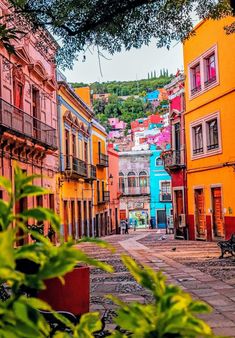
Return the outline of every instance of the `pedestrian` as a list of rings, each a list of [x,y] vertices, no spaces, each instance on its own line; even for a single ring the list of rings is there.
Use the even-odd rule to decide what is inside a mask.
[[[137,220],[135,218],[134,220],[134,231],[136,231],[137,224]]]
[[[151,217],[150,222],[150,229],[153,229],[153,219]]]
[[[126,219],[125,222],[125,234],[129,234],[128,230],[129,224],[128,223],[128,219]]]

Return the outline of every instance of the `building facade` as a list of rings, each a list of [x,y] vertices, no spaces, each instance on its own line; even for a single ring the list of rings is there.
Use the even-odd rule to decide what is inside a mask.
[[[137,224],[137,228],[143,228],[149,226],[150,216],[150,194],[149,175],[149,171],[150,157],[151,153],[148,149],[147,151],[135,151],[119,152],[119,180],[120,202],[120,219],[128,219],[130,225]]]
[[[208,20],[200,23],[195,28],[196,34],[184,42],[184,64],[186,75],[185,89],[186,97],[185,128],[186,135],[187,161],[188,207],[189,239],[211,240],[222,238],[229,238],[235,231],[235,187],[235,154],[234,119],[235,85],[235,36],[226,34],[224,27],[232,23],[234,19],[230,16],[217,21]]]
[[[171,179],[169,175],[165,170],[163,161],[161,157],[161,150],[157,149],[155,145],[151,145],[150,148],[151,153],[150,160],[150,197],[151,195],[150,204],[150,208],[151,226],[159,228],[166,228],[171,226],[172,204]]]
[[[93,211],[93,181],[96,180],[96,167],[92,164],[91,123],[93,115],[91,110],[65,81],[58,81],[58,115],[59,137],[59,149],[60,171],[58,178],[58,189],[60,204],[60,213],[62,221],[61,231],[66,241],[70,235],[74,240],[84,236],[94,236]]]
[[[95,236],[103,236],[109,234],[110,230],[109,219],[109,213],[110,193],[108,189],[108,168],[109,164],[107,152],[107,134],[104,127],[94,119],[92,121],[91,137],[92,141],[92,157],[93,163],[96,167],[97,179],[94,183],[93,188],[93,204],[94,226],[94,232]]]
[[[20,40],[14,41],[15,53],[10,55],[0,44],[0,134],[1,156],[0,175],[10,179],[14,186],[14,166],[18,165],[27,175],[36,174],[42,175],[42,178],[34,180],[34,184],[40,185],[49,189],[51,193],[45,196],[31,197],[26,197],[16,204],[15,210],[16,214],[28,208],[38,206],[48,207],[58,212],[59,208],[55,195],[56,187],[56,173],[58,169],[57,155],[57,122],[56,93],[55,54],[58,47],[56,43],[47,31],[40,31],[40,34],[30,32],[30,25],[26,22],[20,24],[15,17],[14,26],[27,33]],[[5,16],[10,13],[9,3],[4,0],[0,4],[0,17]],[[44,226],[44,230],[45,236],[48,232],[48,225],[45,221]],[[29,239],[26,235],[19,244],[27,243]],[[0,190],[0,198],[7,198],[6,193]]]
[[[109,212],[109,226],[110,224],[109,232],[110,234],[119,233],[119,212],[120,196],[118,184],[119,184],[119,154],[114,148],[113,144],[109,144],[108,147],[109,169],[108,167],[108,189],[110,193]]]
[[[184,118],[185,104],[185,91],[184,84],[185,78],[184,74],[178,72],[177,76],[165,87],[168,93],[169,103],[169,119],[171,135],[170,146],[170,150],[164,151],[162,155],[166,171],[170,174],[172,183],[173,218],[175,237],[188,238],[188,231],[186,222],[187,204],[187,187],[186,168],[185,163],[186,163],[185,140]]]

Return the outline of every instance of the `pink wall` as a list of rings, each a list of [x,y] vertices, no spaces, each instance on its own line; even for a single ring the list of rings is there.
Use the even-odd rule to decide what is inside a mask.
[[[50,189],[54,194],[56,190],[56,185],[55,174],[58,170],[57,137],[56,133],[57,127],[56,77],[56,69],[54,59],[57,45],[52,38],[46,31],[42,32],[43,37],[39,37],[38,33],[32,34],[29,28],[29,33],[18,41],[14,42],[16,53],[9,56],[8,52],[0,44],[0,101],[1,123],[4,128],[2,117],[4,117],[6,125],[8,128],[2,131],[1,144],[5,154],[1,168],[0,174],[12,179],[12,173],[15,162],[29,174],[34,173],[42,174],[45,178],[38,180],[38,184]],[[9,3],[4,0],[0,2],[0,15],[9,13]],[[52,199],[45,195],[42,200],[44,206],[51,207]],[[28,206],[35,205],[36,201],[28,198]],[[27,32],[28,27],[21,27],[19,28]],[[58,209],[58,205],[56,205],[54,196],[54,201],[55,209]],[[47,131],[51,129],[50,135]]]
[[[110,207],[112,214],[112,232],[115,232],[115,227],[116,223],[115,218],[115,208],[117,208],[117,214],[119,218],[119,158],[118,152],[113,149],[113,144],[109,144],[108,147],[109,165],[108,172],[108,176],[113,175],[112,184],[111,186],[111,181],[109,178],[109,185],[108,185],[110,193]],[[118,220],[118,225],[119,223],[119,219]]]

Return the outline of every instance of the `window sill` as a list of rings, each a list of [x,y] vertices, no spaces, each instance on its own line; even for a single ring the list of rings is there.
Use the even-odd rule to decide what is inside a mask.
[[[212,82],[207,85],[204,84],[204,88],[203,86],[200,91],[199,91],[194,94],[191,93],[191,89],[190,91],[189,100],[192,100],[197,97],[205,93],[211,89],[212,89],[220,84],[219,83],[218,79],[217,78],[216,80]]]
[[[195,160],[208,157],[220,154],[222,153],[222,149],[219,148],[219,149],[208,151],[205,153],[205,152],[200,154],[194,155],[191,156],[191,160]]]

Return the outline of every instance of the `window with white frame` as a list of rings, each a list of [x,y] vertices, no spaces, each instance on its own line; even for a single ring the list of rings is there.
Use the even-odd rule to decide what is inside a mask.
[[[207,51],[201,55],[189,65],[190,89],[190,97],[192,98],[212,88],[218,84],[218,77],[217,54],[217,46],[215,45]]]
[[[215,118],[206,122],[207,136],[207,150],[217,149],[219,146],[219,142],[218,127],[218,123],[217,118]]]
[[[215,52],[214,52],[208,56],[204,58],[204,66],[205,70],[204,83],[206,87],[210,85],[212,83],[216,81],[216,67]]]
[[[163,160],[159,157],[160,158],[156,158],[156,166],[162,166],[163,164]]]
[[[191,86],[191,93],[192,95],[200,91],[201,89],[201,76],[200,67],[200,63],[197,63],[197,64],[193,66],[190,68]]]
[[[202,124],[200,124],[193,127],[193,133],[192,131],[193,137],[193,154],[198,154],[203,153],[203,139]]]
[[[160,200],[163,201],[170,201],[172,200],[171,193],[171,182],[169,181],[163,181],[159,184],[161,185],[160,188],[161,192],[160,195]]]
[[[215,154],[221,152],[221,141],[220,132],[219,113],[216,113],[205,117],[199,121],[195,121],[195,122],[191,124],[191,135],[192,153],[192,157],[202,157]]]

